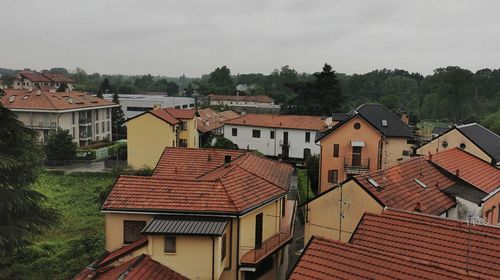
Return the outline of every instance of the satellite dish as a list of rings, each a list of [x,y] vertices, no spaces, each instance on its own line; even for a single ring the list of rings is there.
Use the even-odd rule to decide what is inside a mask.
[[[211,141],[211,146],[214,147],[215,146],[217,142],[217,138],[214,137]]]

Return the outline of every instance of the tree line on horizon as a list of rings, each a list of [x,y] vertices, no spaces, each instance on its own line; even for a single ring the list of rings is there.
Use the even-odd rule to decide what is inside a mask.
[[[282,104],[283,113],[306,114],[322,114],[347,112],[364,103],[371,102],[380,103],[397,113],[402,112],[408,113],[413,121],[426,119],[458,124],[472,122],[480,122],[500,134],[500,69],[482,69],[475,72],[456,66],[451,66],[435,69],[432,74],[425,76],[419,73],[398,69],[392,70],[386,69],[376,70],[363,74],[349,74],[336,73],[330,66],[329,73],[319,72],[312,74],[300,73],[286,64],[266,75],[261,73],[233,74],[227,66],[218,67],[211,72],[199,78],[154,76],[149,74],[140,76],[88,74],[80,67],[71,72],[64,68],[53,68],[46,71],[68,75],[77,81],[76,89],[97,93],[107,89],[120,95],[154,91],[167,93],[172,96],[191,96],[195,93],[202,95],[215,94],[266,95],[272,97],[277,104]],[[1,78],[8,83],[18,71],[8,69],[0,69]]]

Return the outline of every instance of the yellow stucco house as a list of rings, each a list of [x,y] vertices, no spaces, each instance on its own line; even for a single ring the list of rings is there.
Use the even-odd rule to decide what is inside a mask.
[[[500,168],[500,136],[477,123],[471,123],[458,126],[454,126],[417,149],[417,154],[428,155],[455,148],[459,148],[485,161],[498,168]]]
[[[380,213],[387,207],[404,210],[420,212],[433,215],[452,218],[457,218],[457,196],[471,193],[471,191],[458,191],[470,187],[457,178],[452,178],[431,162],[423,157],[414,157],[396,165],[377,171],[356,176],[330,189],[303,205],[305,212],[305,228],[304,237],[306,244],[312,236],[320,236],[341,241],[348,242],[365,212]]]
[[[320,159],[320,193],[325,191],[337,185],[341,182],[355,175],[372,172],[409,158],[412,153],[413,141],[412,131],[409,126],[393,113],[380,104],[365,104],[360,106],[317,139],[316,143],[321,146]]]
[[[106,222],[106,249],[109,253],[79,274],[77,279],[85,279],[89,275],[98,275],[105,269],[119,273],[122,266],[129,261],[146,256],[166,270],[189,279],[276,279],[285,277],[288,256],[282,250],[292,239],[295,202],[287,199],[287,192],[293,169],[290,165],[255,155],[249,152],[233,150],[175,148],[165,148],[152,177],[120,176],[102,207]]]
[[[165,147],[182,147],[195,148],[199,147],[199,139],[197,127],[196,109],[183,109],[166,108],[151,110],[132,118],[127,121],[128,162],[132,168],[155,167]]]

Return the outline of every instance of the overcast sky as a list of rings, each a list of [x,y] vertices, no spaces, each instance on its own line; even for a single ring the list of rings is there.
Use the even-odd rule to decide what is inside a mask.
[[[347,73],[363,73],[380,68],[396,68],[428,74],[439,66],[456,65],[473,70],[500,67],[500,1],[418,0],[411,1],[399,0],[390,1],[374,0],[357,1],[275,0],[249,0],[245,1],[227,0],[194,1],[184,0],[133,1],[129,0],[59,0],[0,0],[0,67],[46,69],[59,66],[74,69],[79,66],[89,72],[132,74],[156,74],[172,76],[182,75],[197,76],[211,71],[218,66],[227,65],[233,74],[254,72],[269,73],[274,69],[287,64],[301,72],[318,72],[326,61],[337,71]]]

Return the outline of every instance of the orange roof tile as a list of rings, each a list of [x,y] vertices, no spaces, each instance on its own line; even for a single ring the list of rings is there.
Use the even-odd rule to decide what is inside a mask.
[[[458,148],[455,148],[446,150],[433,155],[431,159],[433,163],[443,168],[449,172],[456,175],[458,169],[458,177],[472,185],[487,193],[490,193],[500,187],[500,169],[495,168],[490,164]]]
[[[174,179],[194,179],[218,167],[222,166],[226,155],[231,157],[232,161],[246,152],[242,150],[211,149],[177,148],[167,147],[160,158],[153,174],[154,177],[158,177]]]
[[[144,279],[159,280],[182,280],[189,279],[182,275],[152,259],[150,257],[143,254],[122,264],[115,267],[109,267],[87,268],[80,272],[73,280],[84,280],[88,279],[103,280],[129,279],[134,280]]]
[[[492,279],[500,277],[500,228],[492,226],[474,225],[461,221],[457,221],[429,215],[393,210],[385,210],[382,214],[365,213],[357,228],[350,239],[350,243],[374,250],[386,254],[394,254],[435,267],[440,267],[444,269],[459,271],[468,271],[469,275],[478,275],[482,278]]]
[[[106,210],[152,211],[163,212],[211,212],[235,214],[241,214],[268,201],[286,194],[293,169],[290,165],[254,155],[248,152],[230,150],[210,149],[166,148],[154,172],[152,177],[129,176],[121,176],[108,196],[102,208]],[[232,159],[230,163],[224,164],[225,155],[230,155]]]
[[[454,279],[467,278],[465,271],[451,270],[415,260],[409,259],[396,254],[388,253],[356,245],[328,239],[320,237],[312,237],[295,267],[294,268],[289,278],[290,280],[327,279]]]
[[[224,122],[241,116],[237,113],[230,110],[218,113],[214,110],[210,108],[206,108],[198,110],[198,114],[199,116],[197,120],[197,127],[199,131],[203,132],[207,132],[223,126]]]
[[[83,92],[51,92],[48,90],[37,90],[29,91],[25,89],[6,89],[4,96],[0,98],[0,102],[6,107],[12,110],[20,109],[31,110],[67,110],[85,108],[90,107],[111,106],[115,107],[119,105],[107,100],[92,96]]]
[[[258,114],[247,114],[247,115],[227,121],[226,124],[248,126],[262,127],[295,129],[312,130],[322,131],[328,128],[327,127],[324,119],[323,121],[320,116],[291,115]]]
[[[62,74],[56,73],[43,73],[45,74],[41,74],[51,80],[52,82],[61,83],[75,83],[75,81],[73,79],[69,78]]]
[[[182,119],[193,119],[196,113],[196,109],[181,109],[167,108],[163,108],[161,109],[155,109],[148,111],[142,114],[150,113],[171,124],[175,124],[180,123]],[[143,114],[136,116],[137,117],[142,115]]]
[[[406,210],[415,211],[418,202],[420,204],[420,211],[431,214],[440,215],[456,205],[455,201],[443,192],[442,190],[457,184],[423,157],[415,157],[388,168],[366,174],[355,176],[355,180],[359,182],[365,190],[381,202],[384,206]],[[377,187],[371,184],[369,180],[372,180],[384,189],[377,191]],[[418,182],[425,184],[426,188],[420,185]]]
[[[139,239],[132,243],[122,247],[106,255],[103,259],[99,261],[98,266],[108,265],[110,263],[118,259],[119,258],[147,245],[148,243],[148,238],[146,237],[142,237],[144,238]]]
[[[29,71],[23,71],[18,74],[18,75],[23,77],[33,82],[51,82],[51,80],[47,77],[44,75],[36,73]]]
[[[163,109],[156,109],[152,110],[145,113],[150,113],[167,122],[167,123],[174,124],[180,123],[181,121],[175,118],[165,110]]]
[[[207,96],[212,100],[219,101],[217,100],[224,101],[235,101],[248,102],[267,103],[271,103],[275,100],[267,96],[261,95],[254,96],[250,96],[238,95],[240,96],[232,95],[219,95],[211,94]]]

